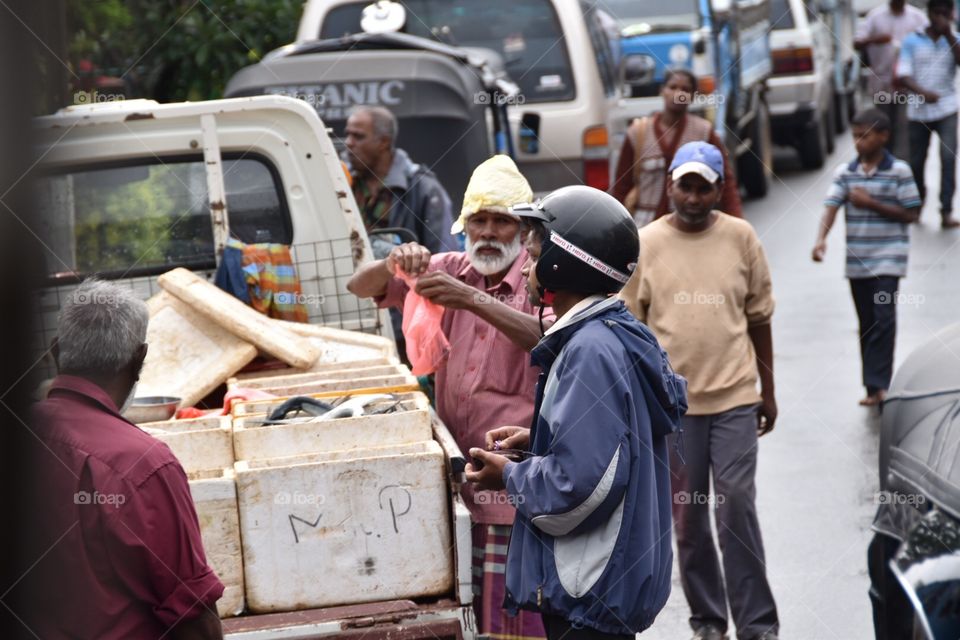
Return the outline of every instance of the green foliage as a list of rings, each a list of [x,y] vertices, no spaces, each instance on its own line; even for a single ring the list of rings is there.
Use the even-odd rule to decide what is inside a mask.
[[[129,97],[149,97],[162,101],[201,100],[221,97],[226,82],[238,69],[258,61],[266,52],[293,41],[302,9],[302,0],[68,0],[68,21],[71,32],[70,57],[75,69],[83,58],[92,61],[101,74],[122,76],[128,87]]]

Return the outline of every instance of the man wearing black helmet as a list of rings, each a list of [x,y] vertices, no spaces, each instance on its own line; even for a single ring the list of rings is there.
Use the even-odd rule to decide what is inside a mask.
[[[761,534],[755,504],[758,437],[772,430],[777,414],[773,383],[771,321],[774,308],[771,279],[762,244],[748,223],[715,210],[722,190],[723,156],[717,148],[701,141],[682,145],[670,166],[668,190],[676,210],[640,230],[641,252],[637,268],[620,294],[630,308],[661,340],[678,372],[687,378],[689,409],[683,420],[683,456],[672,455],[674,510],[681,581],[690,609],[694,640],[724,640],[728,626],[728,600],[739,640],[775,640],[778,632],[778,612],[767,578]],[[710,511],[715,509],[722,570],[711,528]],[[711,473],[714,491],[710,492]]]
[[[651,625],[669,596],[672,564],[669,473],[667,435],[675,431],[686,408],[685,381],[673,372],[655,337],[615,296],[635,266],[639,247],[635,224],[626,209],[609,194],[580,185],[557,190],[536,204],[512,207],[512,212],[529,223],[526,242],[529,258],[524,268],[530,300],[538,306],[551,305],[558,319],[532,351],[532,361],[541,368],[532,430],[508,425],[487,433],[487,450],[471,448],[474,463],[467,468],[467,479],[483,488],[506,489],[517,511],[508,551],[506,609],[540,611],[550,640],[630,639]]]

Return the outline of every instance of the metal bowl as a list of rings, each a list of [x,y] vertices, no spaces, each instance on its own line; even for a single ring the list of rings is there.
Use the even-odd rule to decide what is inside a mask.
[[[151,396],[134,398],[122,415],[133,423],[142,423],[168,420],[173,417],[182,399],[178,397]]]

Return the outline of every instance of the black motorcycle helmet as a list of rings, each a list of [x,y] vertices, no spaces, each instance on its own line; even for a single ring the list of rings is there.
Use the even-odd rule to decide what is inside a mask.
[[[513,214],[530,222],[542,224],[544,230],[536,274],[542,289],[541,294],[559,291],[568,291],[585,294],[616,294],[626,283],[636,266],[639,252],[638,229],[630,215],[620,202],[605,192],[586,186],[567,186],[554,191],[535,203],[516,205],[511,208]]]

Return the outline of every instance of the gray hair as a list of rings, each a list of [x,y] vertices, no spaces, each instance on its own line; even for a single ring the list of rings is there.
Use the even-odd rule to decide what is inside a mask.
[[[395,149],[395,144],[398,131],[398,122],[394,114],[389,110],[383,107],[377,106],[363,106],[355,108],[350,115],[367,114],[371,118],[374,135],[379,139],[389,139],[391,151]]]
[[[118,372],[130,363],[140,346],[145,342],[149,315],[145,303],[134,296],[131,290],[114,284],[94,279],[87,279],[67,299],[60,313],[58,330],[59,368],[64,374],[86,372],[112,375]]]

